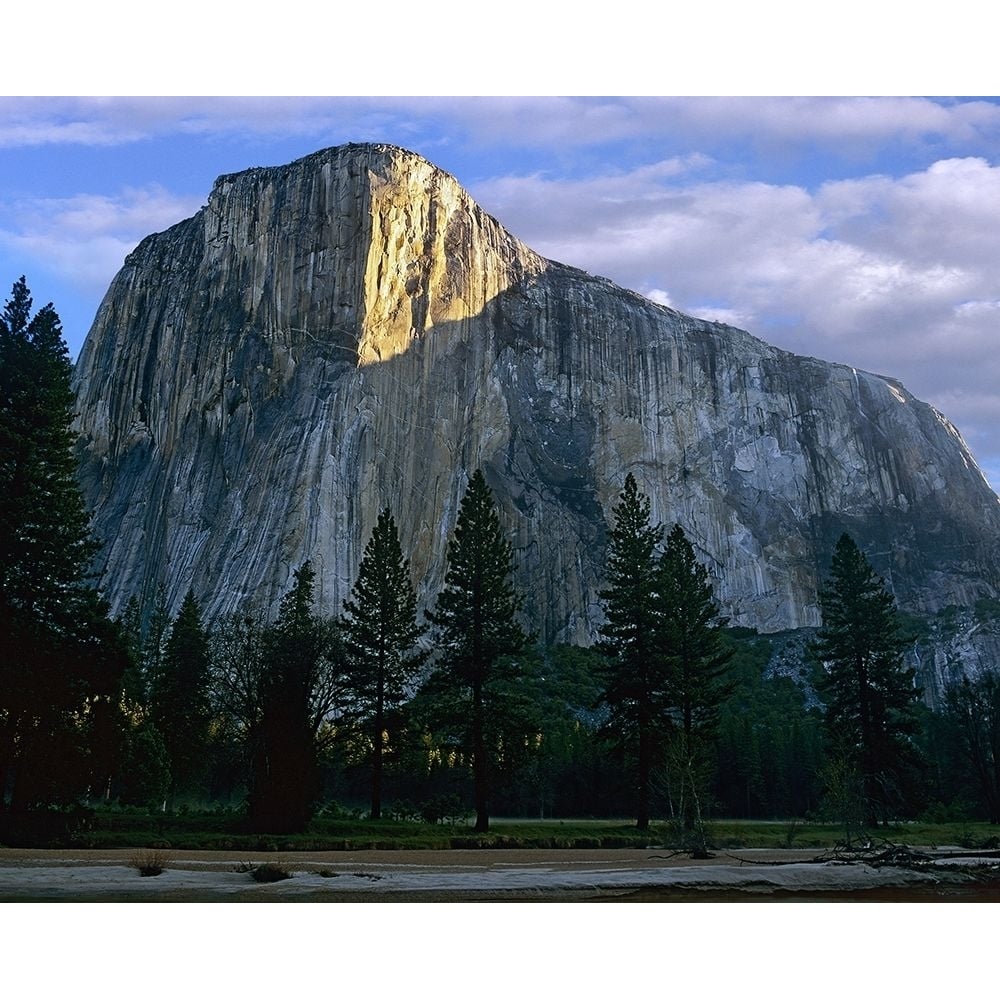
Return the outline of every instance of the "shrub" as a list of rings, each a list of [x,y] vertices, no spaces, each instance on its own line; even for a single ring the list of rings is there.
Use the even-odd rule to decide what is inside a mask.
[[[461,798],[455,794],[448,794],[435,796],[419,805],[419,813],[425,823],[434,824],[445,822],[455,825],[467,812],[463,805]]]
[[[421,813],[420,809],[408,800],[402,800],[396,799],[391,806],[389,812],[392,819],[403,822],[410,822],[419,820],[421,817]]]
[[[143,877],[151,877],[160,875],[166,868],[169,862],[165,855],[158,849],[143,849],[135,852],[129,857],[128,865],[133,868]]]
[[[252,862],[242,862],[235,867],[237,872],[250,874],[254,881],[260,883],[272,883],[292,878],[292,872],[287,866],[277,863],[266,863],[257,865]]]

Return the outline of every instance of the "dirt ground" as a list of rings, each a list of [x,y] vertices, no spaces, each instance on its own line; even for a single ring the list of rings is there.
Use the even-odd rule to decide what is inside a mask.
[[[136,850],[49,851],[0,848],[0,901],[318,902],[569,901],[758,901],[844,899],[928,901],[961,900],[1000,901],[1000,867],[993,879],[972,878],[960,870],[923,872],[858,865],[815,864],[816,850],[736,850],[700,860],[656,850],[500,850],[293,852],[165,851],[165,872],[154,878],[142,878],[132,864]],[[286,865],[293,878],[265,885],[254,882],[246,868],[265,863]]]
[[[309,869],[321,864],[348,868],[366,864],[425,867],[435,869],[479,869],[524,864],[557,865],[576,869],[598,864],[622,868],[732,864],[734,859],[748,859],[754,862],[808,860],[820,853],[817,849],[797,850],[735,850],[731,852],[714,852],[712,859],[695,861],[690,856],[645,849],[608,848],[571,850],[551,849],[387,850],[310,852],[168,851],[161,852],[172,860],[172,867],[196,870],[232,865],[234,858],[286,863],[294,868]],[[24,848],[0,848],[0,867],[39,864],[93,865],[126,864],[138,852],[134,849],[47,850]]]

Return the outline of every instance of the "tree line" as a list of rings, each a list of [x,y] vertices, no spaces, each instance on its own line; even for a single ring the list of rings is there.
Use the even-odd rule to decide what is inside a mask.
[[[134,599],[115,620],[86,572],[95,550],[73,468],[69,358],[51,304],[35,313],[23,277],[0,316],[0,623],[4,647],[0,676],[0,815],[87,799],[172,808],[187,801],[243,799],[249,824],[262,831],[299,831],[330,798],[367,799],[371,818],[460,815],[471,805],[477,831],[486,831],[494,814],[634,815],[640,829],[665,818],[696,848],[703,848],[707,815],[776,816],[831,810],[858,828],[913,814],[934,799],[1000,818],[1000,685],[992,673],[954,686],[941,716],[929,715],[903,662],[904,632],[891,596],[851,538],[839,539],[821,601],[824,622],[812,647],[811,678],[824,706],[807,703],[802,684],[768,674],[770,639],[727,626],[715,603],[711,579],[680,526],[652,524],[650,502],[629,474],[611,514],[602,628],[593,648],[540,647],[522,621],[511,546],[482,470],[471,474],[448,548],[445,582],[423,620],[391,511],[381,510],[340,616],[323,615],[315,608],[315,575],[309,562],[299,567],[273,621],[250,608],[206,624],[197,595],[190,592],[172,617],[162,590],[146,615]]]

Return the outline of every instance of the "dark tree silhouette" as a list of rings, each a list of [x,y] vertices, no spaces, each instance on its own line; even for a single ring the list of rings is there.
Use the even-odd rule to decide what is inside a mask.
[[[461,503],[454,533],[447,547],[448,569],[443,588],[429,617],[441,655],[429,687],[437,697],[451,698],[455,709],[467,723],[468,748],[472,755],[477,833],[489,829],[491,760],[497,753],[495,735],[503,728],[505,695],[516,685],[521,671],[515,658],[531,641],[516,619],[523,602],[511,583],[513,568],[512,547],[504,536],[483,472],[476,470]]]
[[[349,665],[348,688],[352,703],[351,709],[371,738],[371,819],[380,819],[387,714],[401,705],[406,697],[408,684],[428,655],[414,648],[427,627],[416,623],[416,598],[410,578],[409,563],[403,558],[395,522],[387,508],[378,515],[376,527],[366,546],[351,599],[345,601],[343,627]]]
[[[321,730],[342,697],[344,653],[333,623],[313,613],[315,573],[308,562],[295,572],[293,587],[281,602],[277,621],[264,633],[262,667],[256,699],[260,714],[253,724],[249,818],[254,829],[271,832],[294,832],[303,830],[314,814],[320,791],[318,760]]]
[[[4,639],[0,662],[0,789],[7,788],[12,811],[72,797],[101,781],[108,762],[95,760],[114,744],[107,732],[129,654],[120,629],[108,619],[107,608],[87,581],[87,565],[96,550],[83,501],[74,476],[71,367],[57,314],[49,303],[32,316],[32,300],[23,276],[15,285],[0,317],[0,634]]]
[[[202,622],[201,609],[193,593],[189,589],[166,639],[163,655],[157,669],[150,678],[150,694],[152,719],[162,739],[166,752],[171,779],[171,797],[195,791],[206,769],[211,713],[210,701],[211,665],[208,634]]]
[[[910,774],[916,763],[916,752],[910,739],[915,727],[913,710],[920,693],[914,685],[914,671],[903,666],[903,641],[893,598],[853,540],[844,533],[835,546],[828,585],[821,594],[823,624],[813,649],[828,671],[820,687],[826,702],[826,726],[831,752],[857,770],[860,777],[863,820],[873,826],[905,807]]]
[[[984,672],[976,678],[966,677],[946,690],[946,719],[953,727],[962,761],[985,805],[990,824],[1000,824],[1000,676],[994,673]]]
[[[701,826],[701,803],[710,774],[710,754],[718,726],[720,705],[732,691],[724,679],[725,669],[734,652],[726,643],[723,636],[724,619],[720,617],[706,568],[697,561],[692,547],[680,526],[675,524],[669,535],[662,555],[657,563],[655,584],[657,617],[655,624],[660,654],[666,659],[667,675],[666,698],[674,724],[674,731],[671,741],[671,762],[678,790],[684,829],[691,830]]]
[[[663,532],[662,526],[650,524],[650,499],[639,491],[633,475],[627,475],[618,505],[614,508],[608,560],[608,585],[602,593],[606,620],[600,631],[599,649],[607,656],[608,667],[601,700],[611,709],[611,727],[625,747],[635,747],[637,828],[646,830],[649,825],[652,769],[670,717],[667,697],[668,667],[659,645],[659,610],[656,599],[656,551]]]
[[[722,639],[722,625],[706,569],[697,562],[692,548],[679,524],[674,526],[663,549],[658,551],[664,528],[650,523],[651,505],[631,474],[627,475],[619,502],[612,512],[606,589],[602,593],[606,619],[598,648],[608,658],[602,700],[611,711],[610,726],[622,745],[633,750],[636,767],[636,809],[638,829],[649,828],[653,766],[666,762],[671,801],[678,802],[685,828],[693,829],[700,814],[701,796],[710,777],[707,752],[717,724],[719,706],[729,692],[721,677],[732,652]]]

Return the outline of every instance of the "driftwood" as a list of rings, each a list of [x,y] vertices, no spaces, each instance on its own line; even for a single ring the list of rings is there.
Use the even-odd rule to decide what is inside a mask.
[[[696,860],[705,860],[715,858],[716,855],[699,848],[677,849],[667,855],[650,855],[648,859],[654,859],[671,860],[677,857],[686,856]]]
[[[731,854],[725,855],[742,864],[781,866],[791,864],[864,864],[874,868],[887,867],[904,868],[914,870],[925,870],[932,865],[940,868],[951,859],[986,858],[1000,858],[1000,850],[958,851],[931,854],[885,840],[869,840],[862,844],[839,844],[832,849],[811,859],[762,861],[744,858]]]

